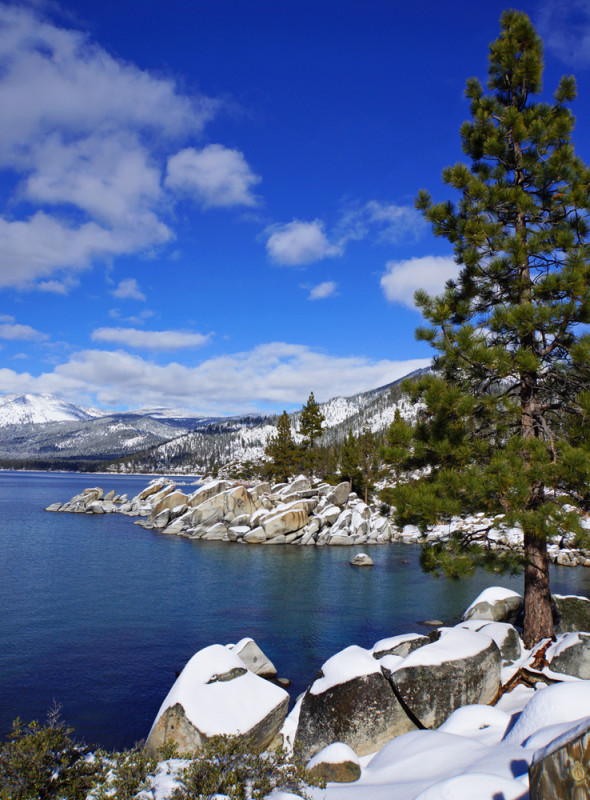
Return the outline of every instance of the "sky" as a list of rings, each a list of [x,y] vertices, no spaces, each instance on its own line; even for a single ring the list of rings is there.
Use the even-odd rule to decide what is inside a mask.
[[[319,402],[379,387],[429,363],[433,352],[413,335],[422,318],[412,302],[415,289],[437,293],[457,270],[448,241],[435,238],[413,203],[419,189],[428,189],[436,201],[451,197],[441,180],[442,168],[463,159],[458,128],[470,114],[463,90],[468,76],[486,80],[488,44],[497,37],[504,2],[361,0],[65,0],[60,3],[41,0],[0,5],[0,393],[43,392],[88,406],[120,410],[164,406],[210,415],[299,409],[312,391]],[[590,0],[522,2],[545,43],[544,99],[550,99],[561,74],[574,74],[578,82],[575,141],[578,154],[590,163]]]

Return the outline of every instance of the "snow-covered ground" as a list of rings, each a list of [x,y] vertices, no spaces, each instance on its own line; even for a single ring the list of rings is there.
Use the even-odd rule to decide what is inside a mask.
[[[361,758],[361,778],[353,783],[329,783],[325,789],[308,789],[314,800],[528,800],[528,769],[530,764],[543,758],[546,753],[590,727],[590,681],[570,681],[535,690],[520,686],[502,697],[496,706],[472,705],[457,709],[438,730],[413,731],[391,740],[377,753]],[[142,800],[169,800],[175,785],[174,776],[187,764],[179,759],[161,764],[150,791],[141,793]],[[299,800],[300,796],[282,791],[268,795],[273,800]]]

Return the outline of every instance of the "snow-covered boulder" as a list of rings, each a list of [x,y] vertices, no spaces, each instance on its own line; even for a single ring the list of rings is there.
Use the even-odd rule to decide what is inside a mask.
[[[153,753],[167,741],[175,742],[181,752],[198,750],[207,739],[217,735],[239,736],[252,741],[254,748],[261,751],[270,744],[284,722],[290,697],[286,691],[249,671],[236,653],[221,645],[212,645],[198,652],[191,658],[170,690],[159,711],[146,743],[147,752]]]
[[[336,742],[324,748],[311,759],[307,765],[307,770],[312,777],[332,782],[345,783],[357,781],[360,777],[361,773],[360,761],[354,750],[344,743]]]
[[[388,681],[385,677],[378,662],[369,651],[357,646],[350,646],[327,660],[314,681],[302,698],[295,738],[295,747],[301,748],[301,754],[304,759],[310,758],[326,746],[335,742],[342,742],[348,745],[360,756],[374,752],[392,738],[415,728],[396,698]]]
[[[358,553],[349,561],[350,565],[355,566],[373,566],[374,562],[368,554],[364,553]]]
[[[550,645],[546,652],[545,657],[552,672],[560,673],[585,680],[590,679],[590,633],[571,632],[558,636],[557,641]]]
[[[484,620],[472,619],[461,623],[456,627],[459,627],[481,632],[493,639],[496,643],[501,653],[503,666],[511,665],[521,657],[523,649],[522,641],[516,628],[508,623],[498,622],[488,622]]]
[[[507,732],[503,738],[503,742],[521,745],[535,751],[545,747],[583,718],[590,716],[590,681],[571,681],[552,685],[535,692],[522,711],[515,723]]]
[[[264,678],[276,678],[278,672],[270,660],[263,652],[252,638],[247,637],[243,639],[235,645],[228,646],[230,650],[236,653],[242,660],[248,669],[254,673]]]
[[[503,587],[489,587],[482,592],[466,610],[463,616],[462,620],[477,619],[483,619],[496,622],[507,622],[513,624],[517,621],[523,607],[523,597],[517,593]]]
[[[590,631],[590,600],[585,597],[569,595],[571,596],[552,595],[552,602],[555,633],[562,633],[574,631]]]
[[[454,628],[443,634],[439,640],[415,650],[391,670],[390,678],[396,695],[411,715],[427,728],[438,728],[456,708],[474,703],[489,704],[496,696],[500,687],[501,655],[495,642],[483,634],[463,629]]]

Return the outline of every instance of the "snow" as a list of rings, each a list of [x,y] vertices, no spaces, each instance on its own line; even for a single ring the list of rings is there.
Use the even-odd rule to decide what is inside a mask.
[[[398,645],[409,642],[424,638],[424,637],[416,633],[410,634],[403,634],[379,640],[372,648],[372,653],[374,654],[392,649]]]
[[[178,703],[184,708],[186,716],[200,732],[208,736],[219,734],[235,735],[246,732],[273,710],[288,695],[285,690],[248,671],[232,680],[208,682],[216,677],[237,668],[246,669],[244,662],[232,651],[221,645],[212,645],[196,653],[189,661],[167,695],[156,717],[156,722],[166,710]]]
[[[546,727],[562,723],[572,723],[590,715],[590,681],[578,681],[559,683],[537,691],[527,704],[515,724],[504,737],[504,742],[522,744],[528,739]]]
[[[546,660],[550,662],[557,656],[567,649],[581,641],[582,641],[578,632],[570,632],[557,636],[555,642],[548,647],[545,656]]]
[[[479,704],[473,704],[455,710],[439,728],[440,731],[474,738],[487,744],[493,744],[502,738],[511,720],[511,715],[496,707]]]
[[[563,727],[563,732],[559,733],[545,746],[537,749],[533,758],[533,764],[543,760],[547,755],[580,736],[590,728],[590,716],[581,719],[577,724],[571,725],[571,723],[563,723],[562,726],[550,726],[554,728]],[[533,736],[526,742],[533,744]],[[546,727],[544,731],[549,730]]]
[[[34,424],[53,422],[86,420],[103,415],[103,412],[81,407],[61,400],[57,397],[49,394],[5,394],[0,396],[0,427],[11,425]]]
[[[489,587],[482,591],[466,610],[464,616],[467,616],[468,612],[478,604],[481,603],[487,603],[491,605],[510,597],[522,597],[518,593],[512,590],[497,586]]]
[[[501,778],[478,773],[462,775],[440,782],[419,794],[416,800],[500,800],[523,800],[528,797],[528,791],[525,785],[520,781]]]
[[[349,762],[360,764],[359,758],[354,751],[347,745],[341,742],[336,742],[324,748],[311,759],[307,764],[307,768],[310,769],[319,764],[326,763],[335,764]]]
[[[419,648],[411,653],[398,665],[397,669],[413,666],[427,666],[440,665],[446,662],[469,658],[476,655],[490,646],[491,639],[484,634],[461,628],[452,628],[443,632],[439,640]]]
[[[373,657],[370,651],[355,645],[351,645],[328,659],[323,665],[321,669],[324,677],[315,680],[310,689],[311,694],[320,694],[335,686],[346,682],[358,677],[381,672],[380,665]]]

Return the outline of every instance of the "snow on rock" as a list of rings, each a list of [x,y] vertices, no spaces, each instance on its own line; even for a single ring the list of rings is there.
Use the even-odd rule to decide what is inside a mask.
[[[494,586],[486,589],[474,600],[464,613],[463,620],[476,619],[486,619],[492,621],[514,623],[523,607],[523,598],[517,593],[503,587]]]
[[[413,651],[391,671],[390,679],[396,695],[411,715],[427,728],[435,728],[442,724],[456,708],[474,703],[490,703],[497,695],[500,686],[501,654],[495,642],[483,634],[463,629],[456,628],[445,631],[439,640]]]
[[[328,781],[343,783],[353,782],[359,779],[361,772],[360,761],[356,753],[347,745],[341,742],[336,742],[324,748],[309,761],[306,767],[307,771],[313,776]]]
[[[573,724],[582,718],[590,715],[590,681],[574,681],[572,682],[555,684],[537,691],[524,708],[517,721],[504,737],[504,742],[511,743],[524,744],[528,738],[535,736],[544,728],[565,723]],[[531,746],[535,748],[540,746],[538,737],[536,741],[531,740]]]
[[[494,744],[504,735],[510,723],[511,717],[507,712],[496,707],[480,704],[472,704],[456,709],[438,729],[439,730],[448,733],[469,737],[488,744]]]
[[[181,752],[198,749],[206,739],[216,735],[238,735],[253,739],[258,749],[264,749],[272,740],[282,725],[287,711],[289,696],[286,691],[249,671],[236,653],[221,645],[211,645],[195,654],[188,662],[163,702],[147,740],[147,749],[153,752],[166,741],[176,741]]]
[[[295,739],[295,747],[300,748],[303,759],[310,758],[326,746],[335,742],[342,742],[350,746],[360,756],[374,752],[393,737],[415,728],[397,699],[377,660],[373,658],[371,652],[357,646],[351,646],[332,657],[323,665],[319,675],[302,698]]]
[[[328,659],[321,668],[322,677],[316,679],[312,684],[309,690],[312,694],[320,694],[335,686],[349,681],[357,677],[381,672],[379,665],[372,656],[371,652],[353,644]]]

